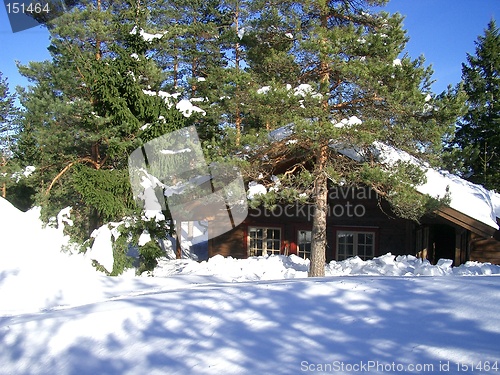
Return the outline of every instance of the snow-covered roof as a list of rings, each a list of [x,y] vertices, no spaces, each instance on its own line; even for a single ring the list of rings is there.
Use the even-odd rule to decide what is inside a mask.
[[[375,142],[374,145],[379,152],[379,160],[390,164],[399,161],[407,161],[419,166],[425,170],[425,174],[427,181],[422,185],[416,186],[416,190],[423,194],[427,194],[434,197],[444,197],[448,191],[451,200],[449,204],[450,207],[464,214],[493,228],[499,229],[496,218],[500,216],[500,194],[486,189],[482,186],[463,179],[446,171],[432,168],[414,157],[403,151],[379,142]]]
[[[436,198],[443,198],[448,192],[450,199],[449,206],[455,210],[495,229],[499,229],[496,218],[500,216],[500,194],[486,189],[482,186],[463,179],[446,171],[433,168],[420,160],[404,151],[395,148],[381,142],[373,142],[373,148],[378,154],[379,160],[384,163],[393,164],[399,161],[405,161],[417,165],[424,170],[427,181],[423,185],[415,186],[416,190],[423,194],[427,194]],[[345,146],[338,143],[332,142],[331,147],[346,156],[354,160],[361,161],[363,157],[362,153],[351,146]],[[270,133],[270,139],[277,141],[283,140],[293,135],[293,125],[288,125],[275,130]]]

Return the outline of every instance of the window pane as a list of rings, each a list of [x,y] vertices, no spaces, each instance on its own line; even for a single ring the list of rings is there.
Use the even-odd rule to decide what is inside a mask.
[[[307,253],[310,253],[311,249],[311,243],[304,243],[306,244],[301,244],[300,246],[300,250]]]
[[[358,245],[357,254],[360,258],[364,259],[366,255],[366,249],[364,245]]]
[[[297,255],[302,258],[306,259],[310,258],[311,247],[312,231],[304,230],[299,230],[297,235],[298,241],[297,239],[298,249]]]
[[[344,244],[353,244],[354,242],[354,234],[352,233],[343,232],[339,232],[338,237],[339,243]]]
[[[306,231],[298,231],[298,243],[301,244],[305,242],[306,242]]]
[[[346,255],[349,256],[353,256],[354,254],[354,245],[350,244],[346,245]]]
[[[298,231],[298,243],[310,243],[312,239],[312,231],[311,231],[302,230]]]
[[[367,234],[366,235],[366,244],[372,245],[374,242],[374,235],[371,233]]]
[[[248,256],[257,256],[269,254],[279,254],[281,249],[281,229],[271,228],[249,227],[248,231],[249,235],[248,250]]]
[[[349,257],[358,256],[362,259],[365,260],[373,258],[374,254],[375,240],[375,234],[371,232],[343,231],[337,231],[337,260],[343,260]]]

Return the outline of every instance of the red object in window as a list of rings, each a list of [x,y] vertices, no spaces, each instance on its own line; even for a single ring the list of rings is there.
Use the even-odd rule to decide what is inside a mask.
[[[283,241],[281,249],[281,254],[287,256],[292,254],[297,255],[297,246],[294,242],[290,242],[286,240],[284,241]]]

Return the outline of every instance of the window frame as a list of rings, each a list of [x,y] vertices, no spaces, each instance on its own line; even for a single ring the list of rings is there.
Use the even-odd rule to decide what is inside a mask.
[[[311,255],[312,235],[312,228],[296,228],[296,236],[297,256],[303,259],[310,259]],[[310,240],[309,245],[310,243],[309,251],[305,251],[307,250],[302,251],[300,248],[301,243],[300,242],[300,238],[299,234],[301,231],[304,232],[310,232]]]
[[[378,253],[379,229],[378,227],[336,227],[334,230],[335,252],[335,260],[340,261],[347,259],[351,257],[357,256],[364,260],[373,259]],[[339,251],[339,244],[340,246],[339,235],[340,233],[353,234],[353,254],[351,255],[343,253],[342,256]],[[372,250],[371,255],[359,255],[359,234],[369,234],[373,235],[373,240],[371,246]],[[361,246],[366,245],[367,244],[361,244]]]
[[[274,255],[279,255],[281,254],[283,239],[283,228],[279,226],[267,225],[248,225],[247,230],[247,257],[257,256]],[[253,229],[262,229],[264,235],[262,239],[262,243],[263,245],[262,249],[252,249],[251,246],[252,239],[250,234]],[[270,239],[267,238],[267,230],[279,230],[279,240],[274,238]],[[278,249],[274,249],[269,250],[267,247],[268,241],[278,242],[279,244]],[[260,250],[261,254],[257,254]]]

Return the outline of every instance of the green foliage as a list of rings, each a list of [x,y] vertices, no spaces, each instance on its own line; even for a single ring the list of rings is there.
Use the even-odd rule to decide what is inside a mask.
[[[128,172],[127,170],[98,170],[82,165],[76,165],[71,175],[74,188],[84,202],[97,210],[100,216],[104,221],[108,221],[123,217],[127,214],[135,207],[131,193]]]
[[[248,49],[249,72],[261,86],[266,88],[253,96],[254,101],[252,115],[259,132],[268,132],[293,123],[291,135],[280,143],[274,142],[268,147],[252,142],[243,145],[254,151],[251,156],[253,179],[259,172],[269,177],[276,170],[288,177],[282,180],[282,190],[290,189],[296,193],[272,193],[270,199],[292,199],[299,191],[314,199],[314,186],[319,177],[326,174],[332,183],[361,184],[382,189],[399,215],[416,220],[426,211],[428,197],[421,196],[414,188],[421,180],[420,172],[404,163],[397,164],[388,169],[382,165],[372,148],[375,141],[407,152],[436,166],[441,161],[443,140],[449,138],[457,118],[463,111],[464,96],[459,87],[437,95],[431,94],[432,70],[425,66],[423,56],[413,60],[408,55],[401,56],[408,38],[402,27],[402,17],[398,14],[391,15],[370,9],[367,1],[348,2],[290,1],[275,3],[263,0],[252,3],[255,9],[266,9],[266,15],[251,21],[257,26],[243,41]],[[337,153],[334,149],[359,150],[360,159],[355,161]],[[345,125],[354,116],[359,120],[355,125]],[[260,64],[274,69],[271,77]],[[264,184],[272,186],[268,179]]]
[[[498,130],[500,123],[500,32],[495,21],[491,21],[482,36],[477,39],[475,56],[467,54],[467,63],[462,65],[462,81],[463,87],[468,97],[467,101],[468,111],[460,122],[456,133],[455,142],[452,146],[454,156],[453,160],[455,169],[461,170],[463,175],[473,182],[482,184],[489,189],[500,190],[500,137]]]
[[[19,167],[15,161],[12,161],[12,152],[14,141],[16,128],[15,115],[17,111],[14,104],[15,96],[10,94],[7,79],[3,79],[3,75],[0,71],[0,196],[6,195],[6,189],[12,187],[14,184],[12,177],[12,173],[19,172]]]
[[[400,162],[389,168],[385,166],[364,164],[358,175],[352,177],[363,185],[372,186],[381,197],[388,201],[392,210],[397,216],[418,222],[423,215],[433,212],[438,208],[449,203],[449,196],[440,197],[434,197],[417,193],[416,186],[426,183],[425,171],[421,167],[409,162]]]
[[[142,143],[148,142],[161,136],[180,129],[192,125],[192,119],[184,117],[179,111],[173,110],[168,110],[170,111],[162,112],[163,119],[159,121],[157,121],[149,126],[139,133],[139,136]]]
[[[0,138],[4,142],[6,135],[5,133],[9,130],[13,130],[8,126],[11,124],[12,118],[15,112],[14,99],[14,95],[10,94],[7,79],[4,79],[1,71],[0,74],[0,135],[2,135],[2,138]],[[1,143],[0,146],[4,146]]]
[[[71,230],[76,238],[83,240],[98,226],[109,221],[119,221],[123,216],[133,214],[134,204],[132,200],[127,170],[129,153],[155,133],[186,125],[184,121],[179,121],[178,114],[162,97],[143,94],[143,90],[152,88],[159,90],[164,76],[153,60],[146,55],[151,47],[138,33],[132,35],[133,21],[141,21],[140,11],[133,12],[134,6],[125,3],[120,6],[102,2],[98,4],[85,3],[57,19],[50,25],[52,60],[20,67],[21,72],[33,82],[33,86],[22,92],[21,101],[26,110],[16,151],[17,159],[24,165],[34,165],[38,168],[34,178],[38,204],[42,205],[43,216],[48,219],[65,206],[72,206],[77,225]],[[144,124],[150,127],[144,131]]]
[[[137,272],[140,276],[143,272],[148,272],[153,271],[157,264],[157,258],[165,255],[163,251],[155,241],[150,241],[144,245],[140,247],[139,252],[140,250],[140,257],[141,263],[139,267]]]
[[[115,264],[113,274],[119,274],[123,272],[123,268],[118,268],[118,266],[123,264],[126,267],[131,267],[133,259],[127,255],[131,247],[138,250],[139,258],[134,261],[137,268],[137,274],[141,274],[144,272],[152,271],[157,264],[157,257],[165,256],[165,252],[160,247],[157,240],[166,238],[167,234],[172,235],[173,228],[165,221],[157,222],[154,220],[136,220],[132,221],[128,220],[126,223],[119,226],[120,235],[113,245],[115,258]],[[150,235],[152,240],[141,246],[138,243],[140,235],[145,232]],[[117,264],[117,256],[119,260]]]
[[[134,259],[128,255],[130,247],[130,239],[127,233],[120,233],[120,236],[114,241],[113,246],[113,256],[114,258],[113,269],[110,275],[115,276],[122,274],[125,270],[133,266]]]

